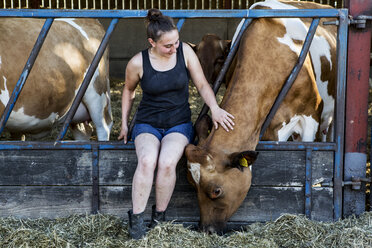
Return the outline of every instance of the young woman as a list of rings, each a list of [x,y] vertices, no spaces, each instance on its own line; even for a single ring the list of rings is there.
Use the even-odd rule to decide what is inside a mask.
[[[121,132],[118,138],[127,143],[128,127],[128,119],[135,94],[135,89],[139,82],[143,91],[143,97],[139,106],[135,123],[132,133],[135,145],[138,163],[133,179],[132,190],[132,197],[133,209],[128,212],[129,218],[129,232],[132,238],[138,239],[144,236],[147,228],[144,223],[143,216],[151,190],[154,178],[155,167],[157,172],[155,181],[156,203],[153,207],[152,219],[150,226],[154,226],[159,221],[165,221],[165,212],[173,192],[176,180],[176,166],[184,151],[185,146],[190,142],[193,136],[193,129],[191,121],[191,113],[188,100],[188,85],[190,76],[203,99],[210,108],[215,128],[221,125],[227,132],[233,129],[233,116],[218,106],[215,96],[204,75],[198,59],[191,47],[179,41],[179,33],[172,19],[163,15],[158,9],[150,9],[147,16],[147,37],[151,47],[135,55],[128,63],[126,69],[126,78],[122,96],[122,121]]]

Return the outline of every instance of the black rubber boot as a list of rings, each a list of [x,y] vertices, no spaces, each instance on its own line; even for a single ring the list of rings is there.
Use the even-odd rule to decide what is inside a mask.
[[[137,240],[138,239],[140,239],[145,236],[148,229],[146,226],[143,218],[144,212],[143,212],[139,214],[133,214],[133,212],[131,209],[129,212],[128,210],[129,224],[129,233],[130,237]]]
[[[151,221],[149,227],[151,228],[155,227],[158,223],[163,222],[165,222],[165,215],[166,211],[160,212],[156,211],[156,205],[153,205],[152,208],[152,212]]]

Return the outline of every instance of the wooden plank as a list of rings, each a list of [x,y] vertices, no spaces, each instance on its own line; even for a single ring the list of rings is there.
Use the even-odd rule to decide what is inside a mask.
[[[0,185],[84,185],[91,184],[91,177],[92,155],[90,151],[78,150],[17,150],[15,151],[0,151]],[[305,151],[289,151],[285,152],[281,151],[262,151],[259,156],[253,167],[253,177],[252,184],[258,186],[303,186],[305,178]],[[105,150],[99,151],[100,184],[105,185],[131,185],[133,176],[137,162],[135,151]],[[313,182],[315,183],[325,179],[331,179],[333,174],[333,152],[327,152],[315,151],[312,159],[313,167]],[[183,157],[177,167],[177,184],[188,184],[186,177],[187,169],[185,156]]]
[[[313,185],[323,181],[328,181],[328,182],[332,181],[333,177],[334,167],[333,169],[334,159],[334,152],[326,151],[313,151],[312,158],[312,183]]]
[[[81,186],[56,186],[52,187],[48,186],[2,186],[0,192],[0,217],[12,216],[20,218],[37,218],[41,217],[50,218],[64,217],[73,214],[81,214],[90,213],[91,209],[91,187]]]
[[[275,152],[261,151],[257,159],[252,167],[252,185],[257,185],[267,186],[271,185],[282,186],[303,186],[305,177],[305,151]]]
[[[91,177],[92,155],[90,151],[78,150],[24,150],[22,151],[0,151],[0,212],[1,216],[12,215],[18,217],[45,217],[52,218],[66,216],[73,213],[91,213],[91,189],[92,181]],[[265,221],[275,219],[282,213],[304,214],[304,151],[292,152],[266,151],[261,153],[253,169],[254,183],[243,204],[232,218],[231,222],[244,222]],[[131,207],[131,184],[137,161],[135,151],[105,150],[99,152],[100,184],[100,204],[102,213],[114,214],[123,218],[127,218],[127,212]],[[168,209],[168,216],[172,219],[176,219],[182,222],[197,222],[199,218],[199,210],[195,191],[186,179],[186,159],[182,158],[177,168],[177,185]],[[332,220],[332,205],[333,193],[332,188],[313,188],[312,218],[319,220]],[[312,156],[313,170],[313,184],[323,179],[330,180],[333,174],[333,152],[314,151]],[[153,191],[148,202],[146,213],[150,217],[151,206],[155,201]]]
[[[327,187],[321,187],[317,188],[313,188],[312,193],[312,208],[311,217],[313,220],[322,221],[333,221],[333,188]]]
[[[252,169],[253,175],[252,185],[260,186],[303,186],[305,179],[305,151],[261,151],[259,156]],[[100,151],[100,182],[104,185],[130,185],[135,169],[137,163],[137,159],[134,151]],[[318,182],[322,180],[331,179],[333,174],[333,152],[325,151],[314,151],[312,159],[313,167],[313,182]],[[177,167],[177,184],[188,184],[186,177],[187,169],[185,156],[183,157]]]
[[[85,186],[4,186],[0,192],[0,217],[11,216],[23,218],[36,218],[41,217],[54,218],[67,216],[73,214],[83,214],[91,212],[91,187]],[[300,214],[304,214],[304,189],[300,187],[252,187],[242,205],[231,219],[231,222],[245,222],[266,221],[275,219],[283,213]],[[190,186],[182,185],[177,185],[168,208],[167,215],[170,220],[176,220],[182,222],[199,222],[199,210],[195,191]],[[117,215],[125,220],[127,217],[127,212],[131,207],[131,186],[100,186],[100,196],[101,213]],[[323,221],[332,220],[332,203],[333,193],[328,189],[321,188],[313,192],[314,201],[313,208],[313,214],[314,219]],[[155,203],[154,192],[152,192],[146,210],[146,219],[149,219],[151,214],[151,206]]]
[[[83,185],[91,183],[91,169],[92,163],[90,151],[76,150],[4,150],[0,152],[0,185]]]
[[[247,222],[266,221],[275,219],[284,213],[299,214],[304,214],[304,187],[252,187],[242,205],[233,216],[230,221],[233,222]],[[177,185],[169,205],[167,212],[167,217],[171,220],[176,220],[182,222],[199,222],[199,211],[196,194],[191,187]],[[127,219],[127,212],[131,207],[130,187],[101,187],[101,212],[104,213],[117,215]],[[333,209],[332,205],[333,193],[329,188],[320,188],[313,191],[313,199],[312,216],[314,220],[329,221],[333,219]],[[154,192],[152,192],[146,210],[146,219],[150,218],[151,212],[151,207],[154,203]]]
[[[107,185],[131,185],[133,176],[136,168],[137,163],[137,159],[136,155],[135,150],[128,150],[124,151],[118,150],[103,150],[99,152],[99,169],[100,167],[99,178],[100,184]]]

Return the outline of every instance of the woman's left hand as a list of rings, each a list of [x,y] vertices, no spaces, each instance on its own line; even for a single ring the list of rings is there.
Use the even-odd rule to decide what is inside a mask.
[[[230,131],[228,130],[233,130],[233,126],[235,125],[234,120],[233,122],[234,117],[233,115],[224,110],[218,106],[217,106],[212,109],[211,109],[213,124],[214,122],[215,129],[217,129],[219,124],[228,132]]]

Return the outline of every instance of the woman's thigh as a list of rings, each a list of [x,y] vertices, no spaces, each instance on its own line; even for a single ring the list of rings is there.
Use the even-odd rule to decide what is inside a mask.
[[[135,139],[134,143],[135,143],[136,152],[139,164],[150,164],[155,167],[157,162],[160,148],[160,142],[157,137],[151,134],[147,133],[143,133],[139,135]]]
[[[183,154],[186,146],[189,142],[188,138],[184,135],[180,133],[174,132],[168,134],[162,139],[160,152],[159,157],[159,166],[163,165],[167,166],[171,165],[176,166]]]

